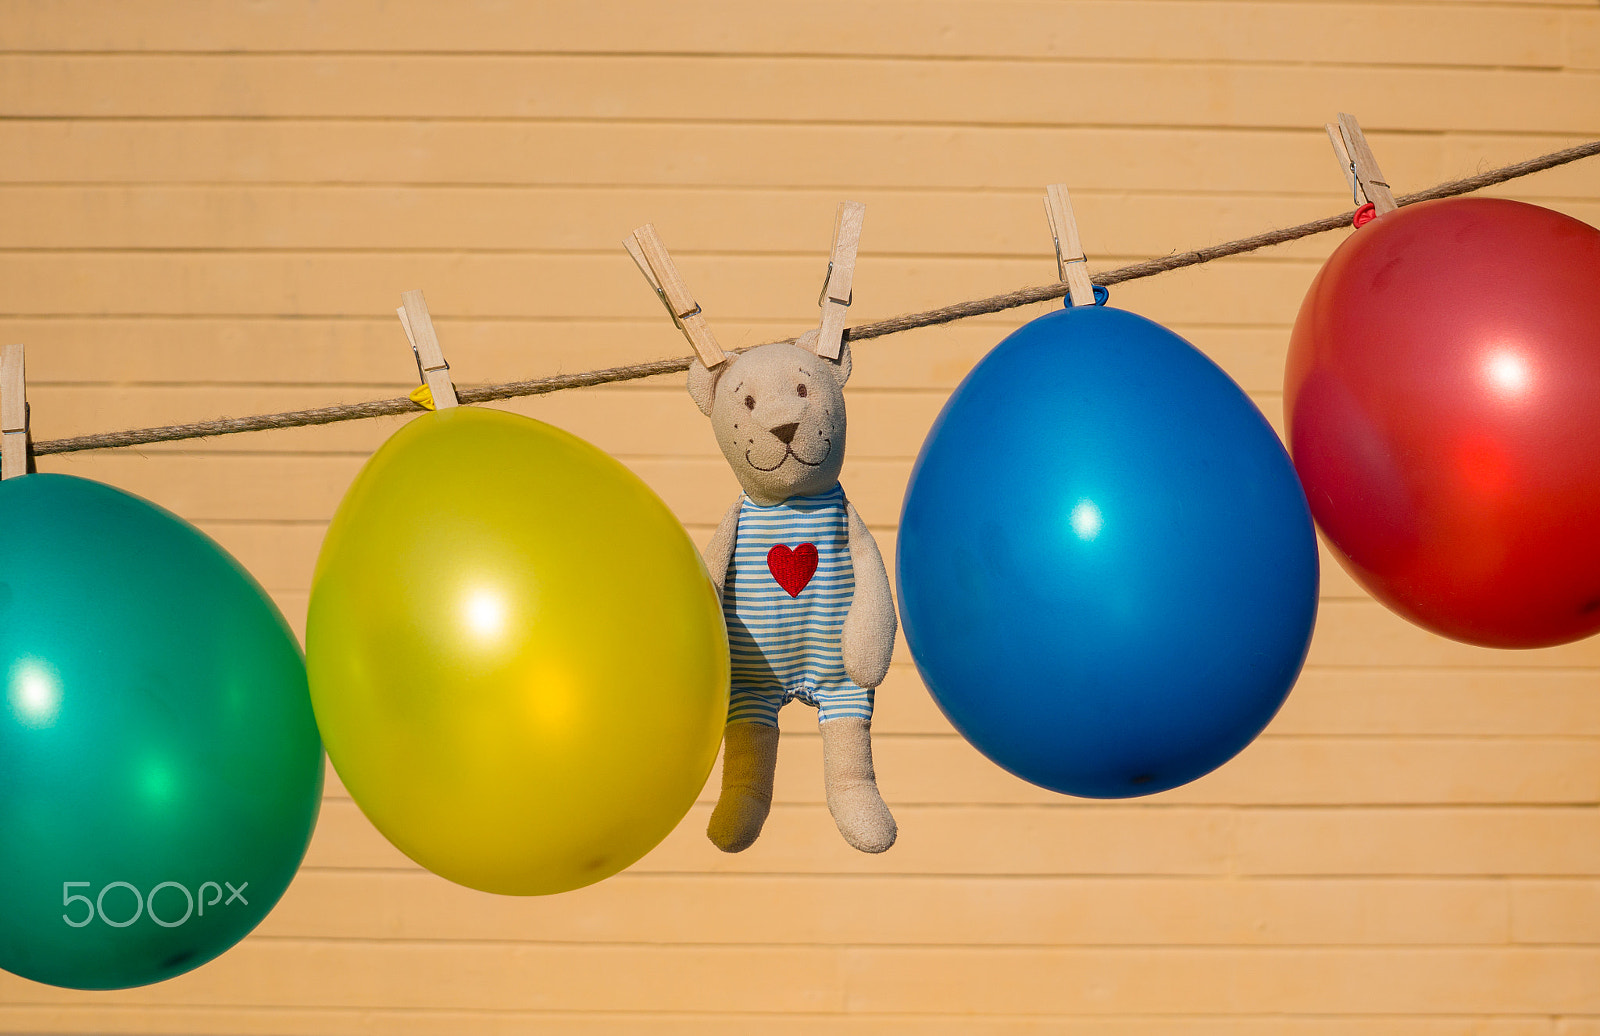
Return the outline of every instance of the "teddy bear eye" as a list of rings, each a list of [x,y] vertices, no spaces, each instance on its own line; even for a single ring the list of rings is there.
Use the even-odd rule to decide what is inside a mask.
[[[744,399],[744,404],[748,410],[753,410],[755,406],[755,401],[753,396],[747,395]]]
[[[796,391],[798,396],[803,398],[807,396],[808,392],[807,387],[803,382],[797,385]]]

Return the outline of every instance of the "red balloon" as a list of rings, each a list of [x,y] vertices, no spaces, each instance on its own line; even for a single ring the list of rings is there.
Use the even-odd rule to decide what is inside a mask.
[[[1537,647],[1569,642],[1600,631],[1600,230],[1559,213],[1515,201],[1472,198],[1422,203],[1382,215],[1344,241],[1321,270],[1302,304],[1293,332],[1286,370],[1285,411],[1290,451],[1318,525],[1341,562],[1372,595],[1413,622],[1450,638],[1491,647]]]

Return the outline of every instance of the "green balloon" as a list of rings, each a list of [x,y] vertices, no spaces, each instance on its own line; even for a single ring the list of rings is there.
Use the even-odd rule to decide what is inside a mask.
[[[36,981],[72,988],[111,990],[161,981],[202,965],[242,939],[276,903],[297,870],[314,827],[322,793],[323,759],[299,647],[280,613],[240,565],[204,534],[162,508],[100,483],[63,475],[31,474],[0,482],[0,968]]]

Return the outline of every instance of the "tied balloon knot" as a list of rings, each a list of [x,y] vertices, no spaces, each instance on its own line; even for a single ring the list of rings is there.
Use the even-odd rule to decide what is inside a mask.
[[[1092,286],[1093,292],[1093,306],[1105,306],[1109,298],[1109,289],[1105,286],[1096,284]],[[1070,310],[1073,305],[1070,295],[1064,297],[1064,306]]]
[[[1355,211],[1352,222],[1353,227],[1359,229],[1376,217],[1376,208],[1374,203],[1368,202],[1361,206]]]
[[[429,411],[437,410],[430,388],[427,384],[422,384],[408,394],[409,398]]]

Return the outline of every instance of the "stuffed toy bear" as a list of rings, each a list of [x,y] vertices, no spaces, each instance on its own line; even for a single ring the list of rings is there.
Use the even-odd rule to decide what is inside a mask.
[[[711,422],[716,438],[744,491],[718,526],[706,552],[706,563],[721,596],[731,646],[732,691],[725,733],[722,791],[709,823],[708,838],[724,852],[740,852],[755,841],[770,810],[778,740],[778,710],[793,699],[818,708],[827,803],[841,835],[856,849],[873,854],[887,850],[896,839],[897,825],[876,788],[869,731],[875,691],[889,667],[896,622],[888,578],[878,546],[838,483],[845,449],[845,407],[842,389],[852,370],[848,343],[836,362],[807,349],[815,331],[796,342],[757,346],[709,370],[696,360],[688,373],[689,393]]]

